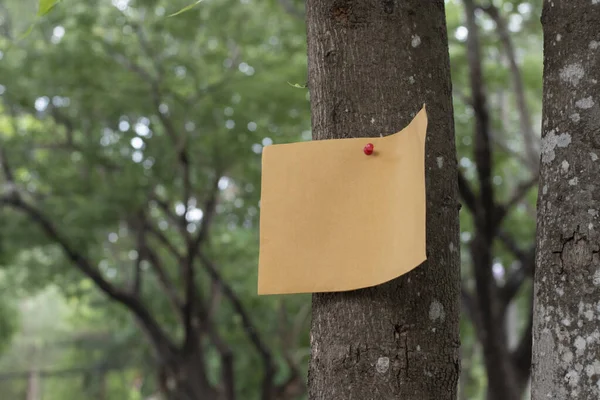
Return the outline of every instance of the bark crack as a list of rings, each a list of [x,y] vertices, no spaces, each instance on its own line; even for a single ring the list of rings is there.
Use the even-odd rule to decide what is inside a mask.
[[[561,236],[561,249],[557,251],[556,250],[551,253],[558,254],[560,261],[560,267],[558,271],[558,275],[563,275],[565,270],[564,255],[564,251],[567,245],[572,242],[576,243],[583,239],[576,239],[576,236],[579,231],[579,224],[576,230],[569,236],[565,238]]]

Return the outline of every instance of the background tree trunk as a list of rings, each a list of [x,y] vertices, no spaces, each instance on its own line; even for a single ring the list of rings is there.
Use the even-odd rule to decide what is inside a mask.
[[[443,1],[381,1],[307,0],[307,17],[309,85],[314,139],[375,136],[393,133],[405,127],[426,102],[429,124],[426,148],[428,262],[401,278],[380,286],[357,291],[314,295],[311,340],[312,351],[309,372],[309,395],[311,399],[456,399],[459,373],[459,258],[457,177],[447,36]]]
[[[27,389],[26,400],[41,400],[40,393],[40,377],[38,372],[35,368],[30,371],[27,384]]]
[[[600,399],[600,332],[598,326],[600,315],[600,184],[600,40],[600,3],[596,0],[545,1],[542,19],[544,34],[544,79],[543,138],[538,208],[537,264],[535,277],[534,334],[532,390],[532,399]]]
[[[207,373],[205,363],[204,356],[201,350],[198,346],[190,346],[186,353],[182,351],[169,357],[167,362],[161,365],[159,373],[159,385],[167,400],[198,400],[200,399],[213,400],[219,399],[234,400],[234,397],[228,396],[224,396],[220,397],[218,393],[210,384],[207,378]]]

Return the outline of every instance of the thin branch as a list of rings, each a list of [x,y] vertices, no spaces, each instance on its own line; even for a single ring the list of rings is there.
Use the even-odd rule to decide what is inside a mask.
[[[288,378],[281,384],[275,388],[275,399],[284,399],[298,396],[302,394],[306,391],[306,386],[303,381],[302,374],[296,361],[290,351],[297,345],[299,336],[310,314],[310,305],[301,309],[296,318],[295,322],[290,329],[285,329],[289,323],[287,318],[289,314],[282,299],[279,309],[279,334],[281,342],[281,351],[290,371]]]
[[[134,269],[134,276],[133,281],[132,292],[134,296],[140,296],[142,280],[142,267],[141,265],[144,259],[138,255],[138,257],[135,262]]]
[[[226,343],[213,327],[210,321],[206,321],[206,327],[209,338],[221,356],[221,373],[223,382],[224,400],[235,400],[236,396],[235,389],[235,375],[233,361],[233,352],[229,345]]]
[[[5,178],[9,184],[14,185],[15,185],[15,182],[14,175],[10,166],[3,146],[0,146],[0,166]]]
[[[507,214],[511,211],[513,207],[520,203],[530,190],[536,186],[538,181],[538,177],[535,177],[518,185],[515,191],[510,198],[505,204],[497,205],[494,211],[494,226],[496,227],[500,225]],[[472,212],[474,216],[479,212],[478,199],[476,195],[463,173],[459,169],[458,174],[459,193],[463,202],[468,210]]]
[[[493,145],[503,151],[519,160],[522,163],[528,168],[530,168],[530,163],[529,159],[525,157],[521,154],[513,150],[506,145],[496,133],[496,135],[492,133],[490,136]],[[461,100],[464,104],[473,108],[474,106],[473,100],[462,92],[454,90],[453,96]]]
[[[55,122],[61,125],[65,128],[66,138],[66,142],[65,144],[67,147],[74,148],[74,133],[75,129],[74,126],[73,121],[68,118],[63,114],[60,111],[56,106],[50,105],[49,108],[50,113]]]
[[[499,294],[503,305],[503,309],[505,310],[516,295],[526,280],[533,277],[535,266],[535,246],[533,246],[527,251],[523,251],[512,238],[506,232],[501,231],[498,236],[498,237],[503,244],[519,261],[520,267],[510,273],[504,285],[500,290]]]
[[[190,244],[189,257],[193,258],[192,254],[196,254],[199,248],[204,242],[208,236],[209,231],[214,217],[218,200],[219,190],[218,186],[221,176],[220,174],[215,174],[215,179],[212,181],[208,196],[203,208],[203,216],[201,226],[197,235]]]
[[[458,170],[458,180],[459,192],[464,204],[474,215],[477,213],[477,204],[478,200],[468,181],[462,172],[462,171]]]
[[[162,94],[160,88],[160,83],[158,79],[138,64],[128,58],[123,54],[116,52],[109,43],[102,41],[101,43],[109,55],[118,63],[141,78],[149,86],[151,98],[159,119],[168,137],[170,138],[181,161],[181,154],[185,152],[185,140],[179,140],[178,137],[185,139],[185,135],[177,135],[177,131],[169,118],[164,113],[159,110],[162,103]]]
[[[494,229],[493,212],[495,208],[494,201],[494,191],[491,177],[493,164],[490,139],[490,119],[487,104],[482,67],[482,57],[480,48],[479,29],[475,20],[475,6],[472,0],[465,0],[466,24],[469,33],[467,39],[467,51],[470,74],[470,84],[473,101],[473,109],[475,116],[474,149],[474,158],[479,182],[481,207],[486,211],[481,216],[484,220],[482,226],[487,241],[491,241]]]
[[[169,277],[160,259],[154,250],[149,247],[147,251],[148,259],[157,277],[158,281],[166,295],[171,307],[180,318],[181,316],[181,311],[182,301],[172,281]]]
[[[516,159],[525,166],[529,165],[528,159],[518,152],[512,149],[502,141],[499,135],[492,135],[492,139],[494,146],[501,150],[512,157]]]
[[[147,258],[147,249],[146,238],[145,233],[143,229],[138,228],[137,230],[136,239],[137,257],[135,261],[134,268],[134,272],[132,288],[132,292],[134,296],[141,296],[142,274],[142,264]],[[141,222],[143,225],[143,212],[140,216],[141,221],[135,221],[129,224],[130,226],[135,227]]]
[[[265,372],[262,388],[261,400],[271,400],[272,391],[275,374],[275,366],[273,361],[273,357],[269,349],[260,337],[258,332],[251,320],[249,314],[241,302],[238,296],[222,277],[213,262],[207,258],[204,254],[200,252],[198,257],[211,278],[221,286],[224,295],[231,303],[234,310],[241,318],[243,328],[248,337],[259,353],[263,361]]]
[[[147,57],[151,60],[154,67],[158,76],[158,80],[162,79],[165,74],[164,69],[158,58],[152,49],[150,44],[141,24],[132,24],[133,27],[141,47]]]
[[[191,326],[192,318],[194,311],[194,305],[196,304],[197,288],[195,276],[194,261],[196,255],[200,253],[200,248],[208,236],[208,234],[215,211],[219,193],[218,184],[221,175],[216,174],[214,180],[211,185],[207,199],[203,209],[203,218],[201,226],[196,237],[188,239],[188,243],[187,254],[184,263],[183,276],[183,280],[185,284],[185,302],[183,307],[184,311],[185,330],[190,336],[185,335],[191,340],[193,334],[193,330]]]
[[[178,293],[177,287],[169,276],[162,259],[146,241],[143,242],[145,246],[144,251],[149,261],[161,287],[166,296],[171,307],[179,318],[183,319],[182,309],[183,305],[183,301]],[[163,232],[156,228],[146,213],[143,216],[141,228],[144,232],[150,234],[163,245],[179,265],[183,263],[183,257],[176,247]],[[169,207],[165,205],[165,209],[163,209],[166,213],[170,213]],[[162,203],[157,198],[157,203]]]
[[[160,242],[164,245],[171,254],[178,262],[182,262],[183,258],[182,254],[181,254],[177,248],[168,238],[168,237],[161,232],[155,227],[149,223],[144,226],[148,231],[150,233]]]
[[[535,251],[535,247],[531,248],[528,252],[523,251],[513,238],[509,235],[506,231],[500,230],[497,236],[504,246],[524,265],[529,262]]]
[[[194,321],[194,315],[196,311],[197,301],[197,289],[195,275],[195,270],[193,260],[186,259],[184,266],[184,273],[183,278],[185,289],[185,301],[182,308],[184,322],[185,342],[184,347],[187,348],[196,340],[193,323]]]
[[[151,193],[151,199],[154,200],[159,207],[168,219],[177,226],[182,236],[186,237],[188,233],[187,230],[187,221],[182,221],[171,209],[169,203],[165,200],[161,199],[156,193]]]
[[[511,211],[513,207],[520,203],[530,190],[536,186],[538,182],[538,177],[537,175],[527,181],[520,183],[511,197],[506,203],[502,205],[497,205],[495,215],[497,225],[500,225],[505,216]]]
[[[89,260],[70,245],[66,237],[62,235],[51,221],[38,209],[19,198],[9,199],[8,204],[24,213],[34,222],[38,225],[48,238],[52,240],[59,246],[70,261],[86,276],[93,281],[98,288],[108,296],[114,300],[130,309],[144,327],[146,331],[158,349],[162,351],[170,351],[174,348],[172,343],[166,334],[154,319],[147,308],[141,303],[140,299],[116,287],[107,281],[95,267],[93,267]]]
[[[467,316],[472,323],[478,336],[482,333],[482,325],[480,313],[478,305],[474,297],[465,287],[465,283],[463,281],[461,289],[461,302],[463,310],[465,311]]]
[[[510,273],[503,287],[501,288],[500,295],[504,304],[505,310],[516,295],[527,277],[527,274],[524,266],[520,266],[520,267]]]
[[[515,50],[510,36],[507,27],[506,21],[496,6],[490,2],[487,6],[481,7],[490,17],[495,22],[498,35],[503,45],[509,64],[519,115],[520,127],[524,140],[527,157],[527,165],[535,176],[537,175],[539,159],[535,146],[535,142],[536,138],[532,128],[530,113],[525,96],[525,90],[521,72],[516,60]]]
[[[139,76],[142,80],[151,85],[155,82],[155,78],[146,70],[138,64],[129,59],[122,54],[117,52],[112,48],[111,44],[105,41],[100,41],[100,43],[104,48],[108,55],[112,57],[114,61],[126,68],[128,70],[134,73]]]

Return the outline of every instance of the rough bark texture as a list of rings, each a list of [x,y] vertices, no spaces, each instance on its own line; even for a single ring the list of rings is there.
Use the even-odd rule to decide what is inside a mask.
[[[544,34],[544,84],[543,133],[540,188],[538,202],[538,249],[535,280],[534,342],[533,354],[532,399],[600,399],[600,230],[600,65],[600,0],[555,0],[545,2],[542,19]]]
[[[459,333],[458,326],[460,293],[457,179],[448,49],[443,1],[345,0],[307,0],[308,53],[313,135],[314,139],[376,136],[394,133],[405,127],[426,102],[429,124],[426,147],[427,199],[427,235],[428,261],[407,275],[383,285],[358,291],[314,295],[311,340],[312,351],[309,372],[309,395],[312,400],[361,399],[456,399],[459,370]]]

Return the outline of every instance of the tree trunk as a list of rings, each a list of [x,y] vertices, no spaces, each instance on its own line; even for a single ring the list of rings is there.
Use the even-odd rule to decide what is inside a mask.
[[[26,400],[41,400],[40,382],[40,378],[39,373],[36,368],[35,368],[30,371],[27,384],[27,389]]]
[[[185,352],[179,352],[164,359],[164,362],[160,365],[159,374],[159,385],[166,400],[217,400],[224,399],[210,384],[207,379],[205,364],[203,355],[199,348],[192,348]]]
[[[456,399],[459,373],[459,245],[456,156],[455,152],[449,59],[443,1],[307,0],[307,17],[309,86],[311,98],[313,139],[377,136],[396,132],[405,127],[423,104],[427,104],[429,123],[426,147],[427,203],[427,262],[403,277],[373,288],[341,293],[314,294],[309,375],[309,396],[311,400],[362,399]]]
[[[600,331],[598,325],[600,318],[600,110],[600,2],[596,0],[545,0],[542,18],[544,34],[544,58],[543,133],[540,186],[538,201],[537,257],[535,279],[533,371],[532,380],[532,399],[600,399]]]

